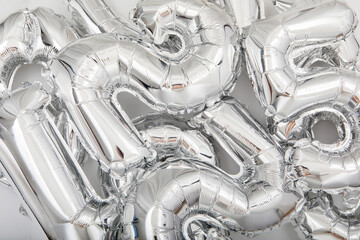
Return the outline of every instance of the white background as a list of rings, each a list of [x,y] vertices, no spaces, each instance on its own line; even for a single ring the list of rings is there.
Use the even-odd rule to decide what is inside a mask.
[[[32,223],[29,217],[24,216],[18,211],[21,204],[19,199],[13,190],[0,184],[0,240],[23,239],[42,239],[43,236],[39,227]],[[57,13],[65,15],[66,18],[70,19],[70,15],[67,10],[62,0],[0,0],[0,23],[13,12],[27,8],[30,10],[40,6],[51,8]],[[260,122],[264,124],[265,122],[263,110],[258,103],[251,88],[250,83],[244,71],[240,77],[233,95],[241,102],[247,106],[250,113]],[[264,239],[269,240],[275,239],[296,240],[298,239],[291,225],[287,224],[281,228],[270,233],[254,238],[256,240],[260,240]],[[17,72],[15,81],[33,81],[41,78],[40,73],[41,68],[38,66],[24,66]],[[130,9],[134,7],[137,1],[135,0],[107,0],[113,11],[125,17]],[[318,126],[317,130],[320,139],[327,139],[336,137],[332,127],[328,122]],[[134,110],[130,105],[130,101],[122,102],[124,110],[128,110],[130,117],[134,117],[147,109],[140,107]],[[360,15],[360,0],[347,0],[348,4]],[[94,169],[94,164],[90,163],[86,167],[89,171],[92,179],[96,179],[96,175]],[[239,236],[239,239],[246,239]],[[134,106],[134,102],[132,102],[131,106]]]

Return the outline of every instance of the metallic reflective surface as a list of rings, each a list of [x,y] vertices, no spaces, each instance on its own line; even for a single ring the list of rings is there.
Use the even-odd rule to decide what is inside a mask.
[[[276,227],[284,222],[295,205],[297,197],[291,193],[284,192],[284,167],[285,165],[283,152],[278,146],[257,122],[251,118],[249,114],[240,103],[231,98],[228,98],[212,108],[206,110],[194,119],[196,123],[202,125],[203,130],[213,138],[227,153],[227,158],[220,159],[220,163],[227,161],[234,161],[238,168],[238,172],[229,174],[234,180],[247,184],[243,188],[251,195],[247,195],[250,206],[257,214],[253,214],[258,218],[262,216],[271,216],[271,221],[263,226],[257,222],[253,222],[245,218],[241,222],[244,233],[250,236]],[[288,199],[288,205],[281,205],[278,203],[286,196]],[[251,220],[252,215],[248,216]]]
[[[358,209],[355,209],[353,213],[347,215],[342,213],[342,212],[335,204],[333,199],[330,195],[322,194],[315,194],[313,193],[308,195],[306,199],[298,206],[299,208],[297,211],[298,216],[294,220],[298,227],[298,231],[300,232],[300,236],[304,239],[308,239],[310,237],[316,239],[359,239],[360,235],[359,228]]]
[[[134,33],[128,36],[124,35],[128,28],[123,28],[128,24],[108,11],[104,2],[97,0],[87,1],[75,0],[70,2],[84,7],[86,12],[89,7],[90,16],[96,25],[106,24],[106,26],[100,25],[102,32],[120,34],[118,43],[112,42],[105,46],[97,45],[99,41],[104,42],[116,40],[101,39],[106,35],[90,37],[81,41],[77,44],[73,44],[74,49],[87,45],[89,50],[99,55],[98,51],[104,51],[99,58],[108,58],[121,63],[118,70],[112,69],[111,77],[120,72],[120,79],[117,75],[118,88],[126,88],[121,91],[130,91],[140,97],[155,109],[168,111],[175,114],[202,110],[206,105],[211,105],[222,96],[230,91],[239,72],[240,58],[240,45],[236,29],[230,16],[221,8],[214,3],[199,1],[174,1],[170,0],[164,1],[140,1],[133,13],[133,21],[137,24],[133,29],[141,34]],[[147,58],[147,64],[143,64],[142,58]],[[120,48],[115,51],[107,47]],[[107,56],[102,54],[112,54],[114,56]],[[69,52],[75,51],[70,47]],[[90,4],[97,6],[91,8]],[[107,14],[101,14],[104,10]],[[104,64],[100,60],[98,64]]]
[[[297,86],[314,77],[319,73],[330,71],[332,67],[337,68],[347,68],[352,69],[356,68],[359,60],[359,44],[353,34],[358,22],[357,18],[352,10],[342,3],[334,1],[309,9],[287,12],[260,22],[251,26],[249,30],[249,35],[245,40],[247,62],[248,72],[252,79],[256,94],[264,107],[274,103],[278,97],[292,97],[296,90]],[[272,108],[268,110],[268,114],[272,114]],[[319,64],[323,62],[325,66]]]
[[[224,237],[224,233],[221,231],[230,227],[234,229],[240,229],[235,220],[247,213],[249,208],[248,202],[244,192],[227,178],[223,176],[210,166],[197,164],[184,161],[173,160],[156,166],[142,177],[134,187],[127,201],[123,210],[123,218],[124,232],[119,235],[121,239],[131,239],[139,237],[146,239],[193,239],[198,235],[198,237],[210,234],[214,234]],[[201,222],[205,224],[210,224],[209,229],[202,229]],[[136,219],[136,223],[132,222]]]
[[[93,189],[77,162],[72,158],[69,150],[44,108],[49,103],[49,96],[36,84],[25,88],[13,91],[10,95],[3,97],[0,110],[2,115],[1,124],[2,139],[1,143],[1,153],[2,165],[9,178],[49,237],[63,239],[70,237],[77,239],[89,238],[87,229],[102,234],[102,226],[104,219],[111,217],[112,213],[105,210],[116,206],[117,199],[101,199]]]
[[[190,157],[198,159],[201,161],[206,162],[212,165],[216,165],[216,159],[214,151],[210,144],[207,140],[200,132],[192,130],[184,131],[174,126],[168,125],[156,127],[145,130],[140,132],[145,142],[150,147],[157,150],[157,157],[160,159],[165,159],[171,156],[184,157]]]
[[[63,17],[55,14],[52,10],[40,8],[33,11],[27,11],[15,13],[8,17],[0,26],[0,66],[1,80],[0,91],[5,92],[12,89],[13,75],[21,65],[34,63],[43,64],[50,58],[55,55],[58,51],[69,43],[78,38],[78,36],[74,29],[69,25]]]
[[[240,235],[252,237],[269,232],[291,221],[302,239],[359,239],[360,170],[359,159],[359,52],[359,44],[356,34],[358,22],[355,12],[344,3],[332,0],[301,1],[285,0],[258,1],[246,0],[140,0],[127,19],[120,16],[104,0],[66,0],[65,4],[73,15],[72,25],[51,10],[42,8],[12,14],[0,26],[0,184],[9,187],[19,195],[22,202],[19,212],[37,224],[49,239],[238,239]],[[234,89],[244,62],[257,98],[266,111],[268,128],[259,124],[240,102],[229,96]],[[42,64],[44,81],[14,83],[14,76],[19,68],[26,64]],[[135,109],[140,101],[154,112],[131,119],[123,107],[122,95],[127,93],[140,100],[131,106]],[[330,144],[316,138],[315,125],[325,120],[333,123],[338,134],[337,140]],[[91,181],[85,170],[88,163],[93,163],[97,171],[96,182]]]
[[[252,25],[249,30],[249,35],[245,40],[247,67],[253,83],[255,92],[261,104],[267,108],[266,113],[271,132],[286,150],[285,158],[286,164],[286,179],[289,189],[304,197],[297,207],[299,211],[294,217],[293,221],[303,238],[325,239],[329,238],[350,239],[358,239],[356,219],[356,211],[354,220],[337,214],[338,208],[326,197],[314,197],[314,192],[319,192],[324,196],[328,194],[351,196],[356,203],[359,195],[353,194],[359,186],[358,143],[358,120],[359,43],[354,34],[358,23],[357,17],[347,5],[336,1],[316,1],[314,7],[308,8],[303,1],[274,1],[275,6],[283,13]],[[326,120],[331,121],[337,130],[338,138],[334,143],[324,143],[316,139],[313,129],[317,123]],[[341,201],[347,202],[346,198],[341,196]]]

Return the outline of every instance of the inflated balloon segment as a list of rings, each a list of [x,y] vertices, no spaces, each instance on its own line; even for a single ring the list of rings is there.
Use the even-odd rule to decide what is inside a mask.
[[[360,53],[356,32],[358,21],[354,11],[343,2],[332,0],[275,0],[267,2],[260,0],[140,0],[128,19],[120,17],[102,0],[66,0],[73,17],[71,23],[51,10],[42,8],[13,13],[0,26],[0,184],[8,185],[19,194],[28,214],[50,239],[198,239],[237,239],[234,234],[252,237],[271,231],[290,221],[302,239],[360,239]],[[267,120],[267,127],[260,125],[240,102],[230,96],[242,70],[247,72]],[[14,74],[24,64],[39,64],[43,66],[42,74],[46,81],[27,83],[15,88]],[[153,111],[131,119],[118,98],[123,93],[130,94]],[[331,121],[336,127],[338,138],[334,143],[324,143],[315,139],[314,126],[322,120]],[[101,193],[95,190],[82,166],[89,160],[97,164]],[[222,167],[230,162],[234,166],[231,172]]]

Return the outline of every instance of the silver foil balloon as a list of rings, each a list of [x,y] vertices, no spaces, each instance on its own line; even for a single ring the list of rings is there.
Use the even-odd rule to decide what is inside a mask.
[[[107,35],[98,35],[78,40],[71,44],[56,56],[51,62],[49,67],[51,72],[49,78],[54,80],[59,88],[59,95],[63,100],[69,115],[92,157],[100,161],[104,170],[107,171],[111,169],[114,174],[120,176],[130,168],[138,166],[152,158],[152,151],[147,150],[138,133],[127,116],[122,110],[116,99],[116,91],[117,85],[122,77],[120,73],[121,66],[117,64],[118,55],[117,53],[120,41],[113,36]],[[123,45],[125,50],[131,50],[124,45]],[[98,48],[97,53],[95,48]]]
[[[170,157],[183,158],[189,158],[196,159],[199,161],[205,162],[211,165],[217,165],[217,159],[213,147],[207,138],[199,131],[194,129],[190,129],[184,119],[177,119],[170,115],[158,114],[152,114],[143,116],[133,119],[134,126],[139,130],[141,135],[148,147],[157,150],[157,161],[163,161]]]
[[[69,43],[78,38],[77,34],[71,26],[66,22],[64,18],[56,14],[50,9],[39,8],[33,11],[27,11],[15,13],[8,17],[0,26],[0,91],[3,93],[12,90],[13,80],[13,75],[19,67],[25,64],[44,64],[61,49]]]
[[[358,24],[354,11],[339,1],[299,0],[140,0],[128,20],[117,16],[103,0],[66,0],[80,35],[61,17],[48,10],[40,9],[12,14],[0,27],[0,71],[1,75],[0,98],[0,183],[11,186],[22,198],[31,218],[40,225],[48,236],[55,239],[230,239],[233,232],[251,236],[271,230],[292,218],[303,238],[359,238],[359,173],[358,154],[359,54],[359,43],[353,34]],[[243,49],[240,42],[243,37],[248,71],[253,83],[256,95],[266,110],[272,136],[256,122],[240,103],[228,97],[240,72]],[[45,67],[46,84],[25,84],[16,91],[13,86],[13,75],[22,64],[39,63]],[[123,92],[130,93],[158,112],[131,121],[122,108],[117,96]],[[314,140],[313,126],[323,119],[330,120],[338,127],[339,139],[335,144],[324,144]],[[98,160],[101,185],[104,197],[98,196],[80,166],[88,159]],[[231,172],[220,168],[228,164],[234,167]],[[266,10],[266,4],[270,4],[274,13]]]
[[[122,91],[129,91],[141,98],[152,107],[158,110],[165,110],[171,113],[197,112],[201,110],[207,105],[212,105],[231,90],[240,70],[240,44],[236,28],[231,17],[220,7],[214,3],[199,0],[191,1],[187,0],[179,1],[170,0],[164,1],[158,1],[148,0],[140,1],[133,14],[132,21],[136,23],[135,30],[141,34],[132,34],[130,38],[122,35],[124,34],[122,21],[109,11],[104,2],[96,0],[88,1],[75,0],[69,2],[79,5],[87,15],[91,17],[93,25],[98,26],[104,32],[121,34],[117,52],[123,77],[118,80],[120,86],[126,87]],[[90,45],[96,40],[90,40],[91,36],[85,45]],[[102,25],[111,23],[110,27]],[[147,58],[146,64],[141,60]],[[91,9],[90,4],[96,6]]]
[[[292,140],[296,143],[288,152],[287,156],[296,175],[307,183],[309,188],[328,190],[339,187],[344,188],[353,184],[351,179],[358,175],[357,152],[358,139],[357,128],[357,88],[359,79],[356,73],[337,70],[341,68],[356,69],[359,58],[359,45],[354,36],[353,32],[357,24],[357,20],[353,12],[346,5],[336,2],[330,2],[313,8],[288,12],[252,26],[249,35],[246,40],[249,73],[251,74],[257,96],[263,105],[267,107],[267,114],[270,118],[269,123],[273,125],[272,130],[281,141]],[[313,127],[320,120],[330,120],[338,127],[339,139],[335,144],[324,144],[314,140]],[[324,62],[326,66],[316,66],[317,62]],[[282,23],[281,28],[277,27],[278,22]],[[339,22],[339,15],[344,19]],[[267,31],[261,31],[266,27]],[[338,180],[342,175],[342,181]],[[327,26],[326,31],[322,30]]]
[[[239,171],[232,177],[237,178],[242,177],[248,173],[252,174],[256,174],[259,180],[267,182],[279,190],[283,188],[284,161],[283,154],[279,147],[273,142],[271,138],[260,125],[256,122],[239,102],[231,98],[227,98],[220,103],[198,115],[194,120],[195,124],[202,126],[205,132],[210,135],[223,147],[238,166]],[[247,181],[254,176],[250,175]],[[250,168],[254,168],[250,172]]]
[[[359,85],[360,79],[358,75],[351,72],[345,72],[341,71],[321,75],[299,86],[296,93],[290,101],[283,102],[279,99],[277,106],[283,106],[287,105],[286,114],[291,121],[286,121],[279,122],[278,127],[277,134],[285,137],[282,139],[289,139],[297,142],[288,149],[286,158],[291,166],[288,170],[290,171],[293,179],[300,188],[326,191],[331,193],[351,187],[359,187],[360,178],[359,163],[359,135],[358,131],[359,127],[358,105]],[[324,119],[328,120],[330,119],[336,127],[339,138],[337,141],[331,144],[326,144],[316,140],[312,129],[317,122]],[[315,103],[309,98],[309,94],[317,96],[317,102]],[[283,107],[278,107],[279,110],[284,114]],[[293,106],[293,110],[289,110],[289,106]]]
[[[248,71],[254,86],[255,93],[263,106],[268,106],[274,103],[277,97],[292,97],[296,90],[297,86],[314,76],[320,72],[328,71],[330,67],[335,67],[353,69],[357,67],[359,59],[359,45],[353,33],[357,25],[358,21],[353,11],[343,3],[331,1],[331,2],[310,8],[287,12],[257,23],[251,26],[249,30],[249,35],[244,42],[246,50],[246,54]],[[276,109],[268,108],[268,114],[277,113]],[[325,66],[320,65],[324,62]]]
[[[293,183],[293,190],[305,195],[315,192],[323,191],[333,194],[350,194],[349,189],[359,187],[358,142],[358,92],[359,76],[357,72],[359,68],[359,44],[354,34],[358,21],[353,11],[344,4],[336,1],[331,1],[309,8],[297,8],[283,13],[267,20],[257,23],[250,27],[249,34],[245,41],[248,72],[251,76],[255,92],[262,105],[268,107],[266,111],[272,131],[285,147],[289,146],[286,153],[287,169],[287,180]],[[358,239],[356,224],[351,222],[347,217],[336,215],[336,211],[333,206],[322,206],[323,198],[303,199],[304,207],[294,220],[305,238],[320,239],[331,238]],[[326,144],[316,140],[313,131],[314,124],[322,120],[329,120],[336,126],[339,137],[334,144]],[[351,199],[358,199],[358,196]]]
[[[35,221],[39,223],[44,231],[50,238],[59,239],[100,239],[105,232],[107,221],[111,221],[115,216],[114,209],[118,203],[116,198],[103,199],[97,195],[80,166],[72,156],[70,151],[53,122],[46,109],[51,97],[43,90],[39,83],[30,86],[13,91],[8,95],[3,96],[0,109],[1,119],[1,139],[0,146],[1,164],[5,175],[24,201]]]
[[[218,235],[223,236],[221,232],[229,228],[240,229],[235,220],[249,211],[249,206],[244,192],[228,178],[209,166],[197,164],[193,161],[189,162],[185,160],[181,161],[175,160],[158,165],[151,171],[145,174],[134,187],[132,195],[127,199],[127,203],[123,211],[124,232],[120,235],[120,239],[132,239],[136,238],[147,239],[192,239],[197,236],[206,238],[207,234],[206,227],[201,227],[202,223],[214,229],[218,230]]]
[[[70,116],[92,156],[100,161],[104,170],[111,169],[114,173],[120,176],[129,169],[133,169],[152,160],[152,152],[146,149],[141,138],[120,108],[117,97],[120,92],[125,91],[132,93],[157,110],[166,110],[172,113],[181,113],[201,110],[207,104],[212,104],[224,94],[232,89],[233,83],[238,72],[238,64],[239,60],[237,35],[230,18],[216,5],[199,1],[189,2],[185,1],[160,3],[155,1],[142,1],[134,13],[134,20],[143,34],[127,36],[123,35],[96,35],[83,38],[72,43],[65,49],[50,63],[50,77],[59,87],[59,94],[62,98]],[[101,1],[90,1],[86,3],[75,1],[85,12],[93,7],[101,10],[88,13],[91,18],[102,23],[113,22],[112,20],[98,19],[96,14],[106,11],[100,16],[113,19],[112,14]],[[124,32],[115,29],[109,32],[124,34]],[[109,31],[106,26],[99,26],[102,31]],[[154,21],[151,16],[155,15],[160,17]],[[143,57],[147,58],[147,64],[143,64]],[[116,25],[122,29],[126,25]],[[107,120],[107,125],[103,124],[103,119]],[[215,20],[212,15],[219,16]]]
[[[2,172],[1,179],[2,183],[10,184],[23,200],[28,213],[34,222],[38,222],[48,237],[56,239],[100,239],[105,233],[106,225],[104,221],[108,222],[116,216],[114,209],[117,205],[117,198],[103,199],[97,195],[81,168],[76,161],[54,122],[51,105],[54,98],[38,83],[14,90],[13,83],[13,76],[17,69],[25,64],[37,63],[46,66],[48,61],[62,48],[70,42],[78,38],[77,34],[63,18],[55,14],[51,10],[39,8],[33,11],[26,11],[13,14],[1,24],[1,81],[2,85],[1,108],[1,164]]]
[[[354,210],[351,214],[347,213],[337,206],[331,195],[320,193],[310,193],[298,204],[296,212],[297,216],[294,220],[294,224],[296,224],[299,235],[302,239],[345,239],[354,240],[360,238],[360,224],[358,208]]]
[[[244,189],[251,194],[247,195],[250,207],[257,212],[253,215],[261,219],[261,216],[271,216],[271,220],[266,223],[260,223],[250,216],[239,222],[243,228],[243,232],[249,235],[260,233],[273,228],[279,225],[285,221],[294,207],[297,197],[291,193],[284,193],[284,168],[285,164],[283,154],[280,148],[265,131],[250,115],[241,104],[232,98],[228,98],[211,108],[207,109],[193,120],[195,124],[202,126],[205,132],[213,138],[226,152],[227,156],[220,159],[220,164],[226,161],[233,161],[238,167],[238,172],[234,174],[229,174],[236,182],[245,183]],[[289,205],[279,203],[286,197],[288,199]]]
[[[229,230],[245,233],[249,233],[244,228],[245,219],[252,215],[257,215],[257,211],[262,207],[253,204],[253,199],[262,198],[257,194],[261,191],[271,194],[272,188],[265,184],[257,184],[258,191],[248,191],[244,189],[245,185],[236,183],[229,176],[219,169],[193,159],[169,159],[165,162],[158,164],[140,178],[134,185],[122,211],[122,223],[118,228],[120,239],[230,239]]]
[[[193,239],[197,237],[201,237],[206,238],[210,231],[205,230],[215,229],[219,237],[224,237],[224,230],[229,228],[234,229],[241,229],[235,221],[249,211],[249,205],[245,193],[229,178],[223,175],[217,170],[208,165],[198,164],[193,160],[171,160],[156,166],[150,171],[146,172],[133,187],[132,194],[128,197],[122,213],[122,231],[119,235],[120,239]],[[207,227],[202,227],[203,223]]]
[[[160,153],[158,155],[159,158],[163,158],[170,154],[172,155],[179,151],[186,157],[191,157],[207,162],[212,165],[215,165],[216,161],[214,153],[209,143],[204,136],[202,136],[200,132],[194,131],[183,131],[176,127],[169,125],[157,127],[146,130],[141,132],[142,135],[145,142],[155,149],[159,149]]]

